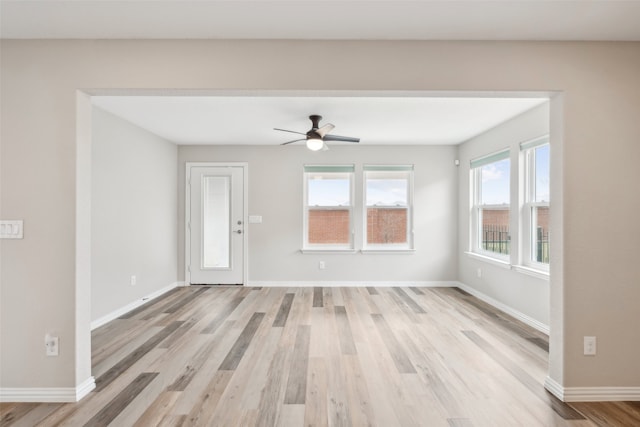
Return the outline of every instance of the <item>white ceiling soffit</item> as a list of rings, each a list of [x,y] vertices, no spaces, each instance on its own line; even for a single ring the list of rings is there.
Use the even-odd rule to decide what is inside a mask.
[[[445,145],[461,143],[549,100],[544,98],[411,97],[323,97],[285,96],[279,97],[222,96],[93,96],[93,104],[159,136],[180,145],[236,145],[276,145],[305,136],[273,130],[279,128],[306,133],[311,127],[310,114],[318,114],[324,116],[320,124],[331,123],[336,126],[331,134],[361,138],[361,145]]]
[[[0,0],[0,35],[4,38],[31,39],[139,39],[277,39],[424,40],[597,40],[640,41],[640,2],[635,0],[620,1],[610,0],[506,0],[496,1],[474,0],[448,0],[372,1],[364,0],[330,1],[304,0],[283,1],[147,0],[75,0],[69,1],[47,0],[42,1]]]

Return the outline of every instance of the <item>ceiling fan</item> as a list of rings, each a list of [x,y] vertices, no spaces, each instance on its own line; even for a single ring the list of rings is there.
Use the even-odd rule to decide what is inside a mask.
[[[336,127],[332,124],[328,123],[320,127],[319,123],[322,118],[320,115],[310,115],[309,118],[312,122],[312,127],[309,131],[305,133],[283,129],[274,128],[274,130],[294,133],[305,136],[305,138],[297,139],[280,144],[285,145],[301,141],[306,141],[307,148],[313,151],[324,150],[328,150],[328,147],[325,142],[330,141],[338,141],[356,143],[360,142],[359,138],[348,137],[328,134]]]

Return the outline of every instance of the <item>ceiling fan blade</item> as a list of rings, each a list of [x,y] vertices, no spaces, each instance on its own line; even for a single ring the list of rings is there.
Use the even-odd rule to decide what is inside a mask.
[[[358,143],[360,142],[360,138],[347,137],[343,136],[334,135],[328,134],[330,135],[326,135],[323,139],[325,141],[336,141],[347,142]]]
[[[306,135],[306,133],[305,133],[289,130],[277,128],[274,128],[274,130],[278,131],[282,131],[292,133],[303,135]]]
[[[332,124],[328,123],[316,130],[316,133],[322,138],[334,129],[336,127]]]
[[[298,139],[296,140],[289,141],[281,144],[279,145],[286,145],[297,142],[301,141],[305,141],[307,139]]]

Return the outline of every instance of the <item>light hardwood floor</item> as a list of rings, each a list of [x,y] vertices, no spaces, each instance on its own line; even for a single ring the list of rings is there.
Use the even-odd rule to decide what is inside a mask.
[[[627,426],[640,425],[640,403],[629,402],[565,405],[546,392],[542,385],[547,372],[548,348],[547,337],[465,293],[453,288],[260,288],[193,286],[176,290],[113,321],[93,332],[93,372],[98,387],[78,404],[2,403],[1,426],[24,426],[131,426],[368,426]]]

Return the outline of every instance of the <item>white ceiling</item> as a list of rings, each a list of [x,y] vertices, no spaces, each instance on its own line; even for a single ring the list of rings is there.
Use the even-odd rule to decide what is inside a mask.
[[[276,127],[301,132],[311,129],[310,113],[324,116],[321,124],[330,123],[336,125],[331,134],[361,138],[361,145],[385,145],[458,144],[540,104],[547,102],[547,98],[504,98],[401,96],[149,96],[93,96],[95,105],[177,144],[276,145],[298,138],[296,134],[274,131]]]
[[[334,39],[442,40],[640,40],[640,2],[635,0],[497,0],[426,0],[392,1],[346,0],[339,1],[297,0],[284,1],[154,0],[39,0],[0,0],[0,34],[2,38],[115,39],[130,38],[213,39]]]

